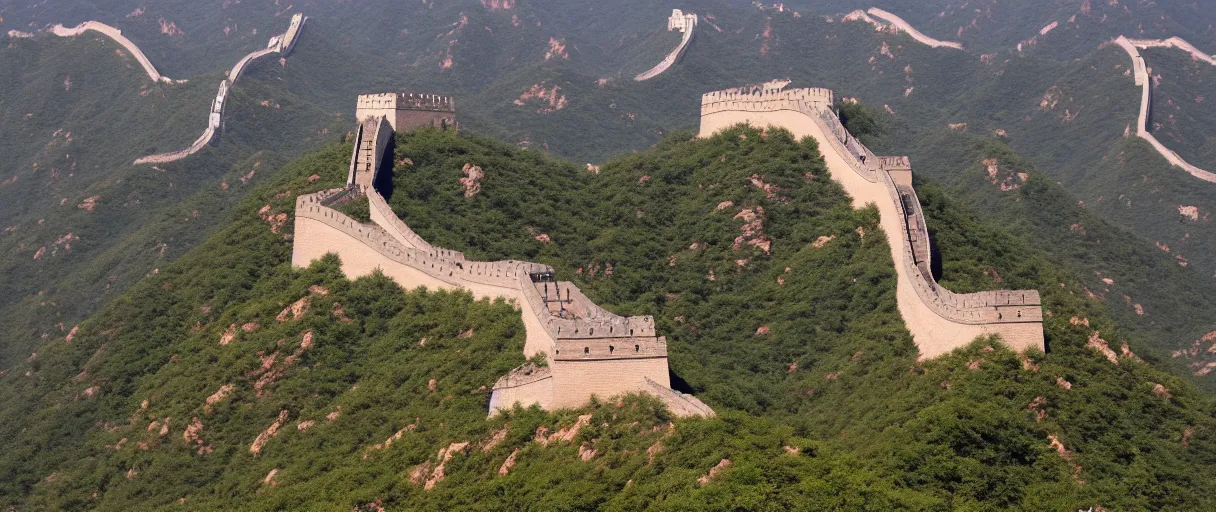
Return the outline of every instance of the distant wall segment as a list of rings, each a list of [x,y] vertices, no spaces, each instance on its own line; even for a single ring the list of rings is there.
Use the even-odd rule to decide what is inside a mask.
[[[702,98],[701,138],[739,123],[787,128],[797,137],[811,136],[817,140],[832,176],[854,200],[855,207],[873,202],[880,212],[882,226],[888,236],[898,279],[897,300],[900,312],[923,357],[932,358],[970,343],[976,336],[999,333],[1007,344],[1016,350],[1032,347],[1044,349],[1041,300],[1036,290],[1000,291],[957,294],[937,285],[930,272],[928,234],[920,204],[911,185],[911,165],[907,157],[877,156],[845,130],[832,110],[832,92],[825,89],[785,89],[781,83],[779,88],[759,86],[706,93]]]
[[[668,31],[679,31],[683,33],[682,39],[678,46],[661,61],[650,69],[634,77],[634,81],[644,81],[657,76],[672,66],[685,52],[693,36],[694,30],[698,22],[697,14],[685,13],[678,9],[673,9],[672,14],[668,20]]]
[[[181,150],[142,157],[135,160],[133,165],[167,163],[183,159],[198,152],[209,143],[217,143],[217,139],[223,128],[223,122],[227,97],[230,91],[252,62],[271,54],[288,55],[292,50],[307,19],[303,14],[297,13],[292,18],[287,32],[273,37],[269,41],[266,48],[249,53],[240,59],[228,73],[228,77],[219,84],[208,117],[208,125],[201,136],[190,146]]]
[[[184,83],[186,80],[173,80],[160,74],[140,48],[122,34],[120,30],[109,25],[96,21],[87,21],[71,28],[65,28],[59,23],[47,29],[49,33],[62,37],[74,37],[90,30],[98,32],[112,39],[125,48],[138,61],[150,78],[155,82],[170,83]]]
[[[1216,60],[1211,56],[1196,49],[1193,45],[1178,37],[1162,40],[1133,40],[1121,35],[1112,42],[1127,52],[1133,64],[1134,83],[1142,88],[1136,135],[1145,140],[1172,165],[1181,168],[1196,178],[1209,182],[1216,183],[1216,173],[1199,168],[1188,162],[1175,152],[1167,148],[1151,132],[1147,117],[1151,111],[1151,90],[1152,82],[1148,66],[1137,48],[1162,47],[1178,48],[1190,53],[1195,60],[1216,65]]]

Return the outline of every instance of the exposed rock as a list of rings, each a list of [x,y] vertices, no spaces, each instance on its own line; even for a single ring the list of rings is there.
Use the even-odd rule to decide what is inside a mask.
[[[236,325],[232,324],[223,334],[220,339],[219,342],[220,345],[226,345],[233,341],[237,334],[236,329]]]
[[[473,197],[481,191],[481,186],[480,182],[484,175],[483,170],[478,166],[471,165],[470,163],[466,163],[462,169],[463,177],[458,181],[464,186],[465,190],[464,197],[468,199]]]
[[[1114,351],[1110,349],[1108,343],[1101,338],[1098,331],[1093,331],[1090,336],[1086,346],[1102,354],[1110,361],[1117,366],[1118,364],[1118,357]]]
[[[306,313],[309,308],[310,300],[310,296],[305,296],[290,305],[284,309],[276,316],[276,320],[280,322],[285,322],[289,314],[290,314],[293,320],[297,320]]]
[[[1071,390],[1073,384],[1061,377],[1057,377],[1056,381],[1056,385],[1060,388],[1064,390]]]
[[[765,335],[769,333],[771,329],[767,326],[761,326],[756,330],[755,334],[758,335]]]
[[[825,246],[834,239],[837,235],[832,235],[828,236],[819,236],[811,245],[812,248],[821,248]]]
[[[1167,388],[1161,384],[1157,383],[1153,383],[1153,387],[1152,391],[1155,396],[1168,400],[1172,397]]]
[[[560,441],[569,442],[574,440],[583,427],[588,425],[592,416],[590,413],[584,415],[580,415],[575,423],[569,427],[560,429],[553,433],[546,436],[548,429],[542,426],[538,428],[534,440],[544,446]]]
[[[494,431],[490,438],[483,442],[481,448],[482,452],[487,452],[491,451],[505,440],[509,432],[508,426],[504,425],[504,427],[498,430]]]
[[[716,479],[719,474],[731,465],[731,461],[728,459],[722,459],[717,465],[710,469],[708,473],[697,479],[698,484],[702,486],[706,485],[715,479]]]
[[[968,362],[967,364],[967,368],[972,371],[979,370],[982,364],[982,359],[976,359]]]
[[[463,453],[470,443],[464,442],[459,443],[453,442],[446,448],[440,449],[436,458],[440,461],[433,469],[429,471],[429,477],[427,477],[423,486],[425,490],[429,490],[445,479],[444,469],[447,462],[458,452]],[[411,474],[411,480],[416,486],[432,465],[430,461],[415,467]]]
[[[277,435],[279,429],[287,419],[289,411],[283,409],[278,416],[277,420],[258,435],[250,446],[250,452],[255,455],[259,455],[265,445],[269,440]]]
[[[1079,483],[1084,483],[1079,478],[1080,473],[1082,468],[1071,460],[1072,455],[1059,440],[1057,436],[1053,434],[1047,434],[1052,448],[1056,450],[1057,454],[1071,465],[1074,470],[1074,479]]]
[[[1041,422],[1046,416],[1046,412],[1044,408],[1046,404],[1046,398],[1043,396],[1037,396],[1034,400],[1027,405],[1026,409],[1035,413],[1035,422]]]
[[[664,451],[664,447],[662,444],[661,440],[657,441],[647,449],[648,461],[648,466],[653,465],[654,457],[658,454]]]
[[[580,445],[578,453],[580,460],[584,461],[588,461],[595,457],[599,453],[590,447],[592,445],[588,442],[584,442]]]
[[[501,476],[505,476],[508,475],[510,471],[514,466],[516,464],[516,460],[520,450],[517,447],[507,458],[500,467],[497,473]]]
[[[274,468],[267,474],[262,483],[265,485],[268,485],[272,487],[278,487],[278,482],[274,479],[281,470],[278,468]]]
[[[306,431],[316,424],[316,420],[306,420],[298,423],[297,426],[297,430],[302,432]]]

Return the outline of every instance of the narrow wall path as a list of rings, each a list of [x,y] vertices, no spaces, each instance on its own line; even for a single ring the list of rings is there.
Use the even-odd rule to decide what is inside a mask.
[[[87,21],[69,29],[58,23],[47,30],[50,34],[62,37],[72,37],[80,35],[89,30],[98,32],[112,39],[125,48],[133,55],[153,81],[167,83],[183,83],[187,80],[174,80],[160,74],[140,48],[122,34],[121,30],[97,21]]]
[[[1160,47],[1174,47],[1188,52],[1198,61],[1204,61],[1216,66],[1216,61],[1209,55],[1200,51],[1186,41],[1176,37],[1165,40],[1133,40],[1121,36],[1113,40],[1115,44],[1127,52],[1132,61],[1135,84],[1142,88],[1136,135],[1145,140],[1172,165],[1179,167],[1198,179],[1216,184],[1216,173],[1199,168],[1183,159],[1180,155],[1164,146],[1148,129],[1148,114],[1151,109],[1151,80],[1146,63],[1137,48]]]
[[[918,30],[897,15],[878,8],[871,8],[865,12],[858,10],[846,16],[845,20],[860,20],[868,22],[879,28],[885,28],[883,22],[902,30],[918,42],[934,48],[944,48],[964,49],[961,43],[949,41],[943,41],[929,37]],[[881,23],[870,16],[881,18]]]
[[[294,15],[287,31],[271,38],[266,48],[249,53],[240,59],[228,73],[228,78],[221,82],[209,114],[207,127],[197,140],[187,148],[176,151],[151,155],[136,159],[132,165],[167,163],[183,159],[196,153],[213,141],[222,129],[228,94],[235,83],[252,62],[267,55],[276,54],[286,55],[291,51],[298,40],[300,31],[307,18],[301,14]]]

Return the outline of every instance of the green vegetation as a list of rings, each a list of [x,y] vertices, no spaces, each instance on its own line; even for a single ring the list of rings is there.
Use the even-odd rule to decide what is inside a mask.
[[[488,386],[522,360],[523,324],[511,306],[447,292],[403,291],[381,275],[348,282],[331,256],[303,270],[289,267],[290,226],[276,234],[261,215],[291,212],[294,195],[341,184],[350,146],[333,145],[291,164],[238,204],[232,223],[95,314],[70,341],[56,340],[0,378],[0,438],[4,504],[24,509],[155,509],[185,506],[198,510],[382,506],[391,509],[475,508],[480,509],[945,509],[1206,508],[1211,506],[1211,400],[1186,383],[1126,356],[1115,365],[1084,345],[1094,329],[1117,350],[1123,338],[1097,302],[1084,299],[1079,282],[1004,230],[985,223],[928,184],[920,189],[953,287],[997,287],[987,276],[996,271],[1008,286],[1043,289],[1051,351],[1022,359],[988,339],[934,361],[920,362],[896,312],[889,250],[872,209],[854,211],[825,171],[813,141],[794,141],[787,132],[735,128],[706,141],[675,133],[651,151],[608,162],[599,173],[470,134],[425,130],[399,136],[397,167],[391,203],[424,238],[481,257],[526,257],[553,264],[599,303],[617,312],[654,314],[671,347],[672,369],[721,414],[713,420],[674,420],[648,397],[606,398],[582,411],[519,410],[487,421]],[[740,209],[760,210],[771,249],[732,245],[744,222]],[[581,413],[592,416],[571,442],[537,443],[536,430],[570,428]],[[481,192],[467,200],[458,179],[466,161],[485,169]],[[462,442],[431,491],[411,482],[433,477],[440,449]],[[282,417],[279,431],[252,454],[254,438]],[[696,481],[724,458],[732,462],[704,485]],[[753,175],[775,188],[772,198],[750,181]],[[307,309],[296,319],[289,307],[307,296]],[[515,466],[503,477],[498,470],[514,452]],[[1068,449],[1068,460],[1057,454],[1049,435]],[[533,237],[543,231],[555,241],[544,245]]]

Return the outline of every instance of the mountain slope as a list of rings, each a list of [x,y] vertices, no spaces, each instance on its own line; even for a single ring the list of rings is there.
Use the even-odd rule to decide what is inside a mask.
[[[229,226],[86,321],[70,341],[59,339],[1,376],[0,432],[6,503],[24,509],[148,509],[187,506],[197,509],[278,509],[316,506],[414,508],[800,508],[1205,508],[1212,504],[1210,397],[1129,354],[1107,358],[1089,346],[1119,347],[1125,338],[1096,301],[1084,299],[1080,283],[1037,252],[922,185],[951,287],[985,289],[998,272],[1008,285],[1043,289],[1051,353],[1019,356],[985,340],[941,359],[920,363],[895,310],[890,255],[872,209],[855,210],[825,172],[813,141],[797,143],[784,132],[736,128],[708,141],[673,135],[654,150],[606,163],[598,172],[467,134],[423,130],[398,137],[393,203],[423,237],[477,253],[527,256],[565,269],[594,300],[617,313],[652,312],[671,345],[673,370],[723,414],[714,420],[672,420],[649,399],[606,400],[583,411],[518,411],[486,421],[489,384],[521,360],[522,324],[512,307],[448,293],[404,292],[382,276],[347,282],[331,258],[303,270],[289,267],[291,214],[295,195],[341,184],[350,146],[332,145],[288,166],[240,203]],[[731,243],[743,223],[736,212],[761,209],[771,251]],[[464,162],[486,170],[480,193],[466,199],[459,180]],[[772,198],[750,180],[753,173],[777,188]],[[480,227],[494,217],[505,222],[500,230]],[[677,198],[672,208],[656,208],[659,198]]]

